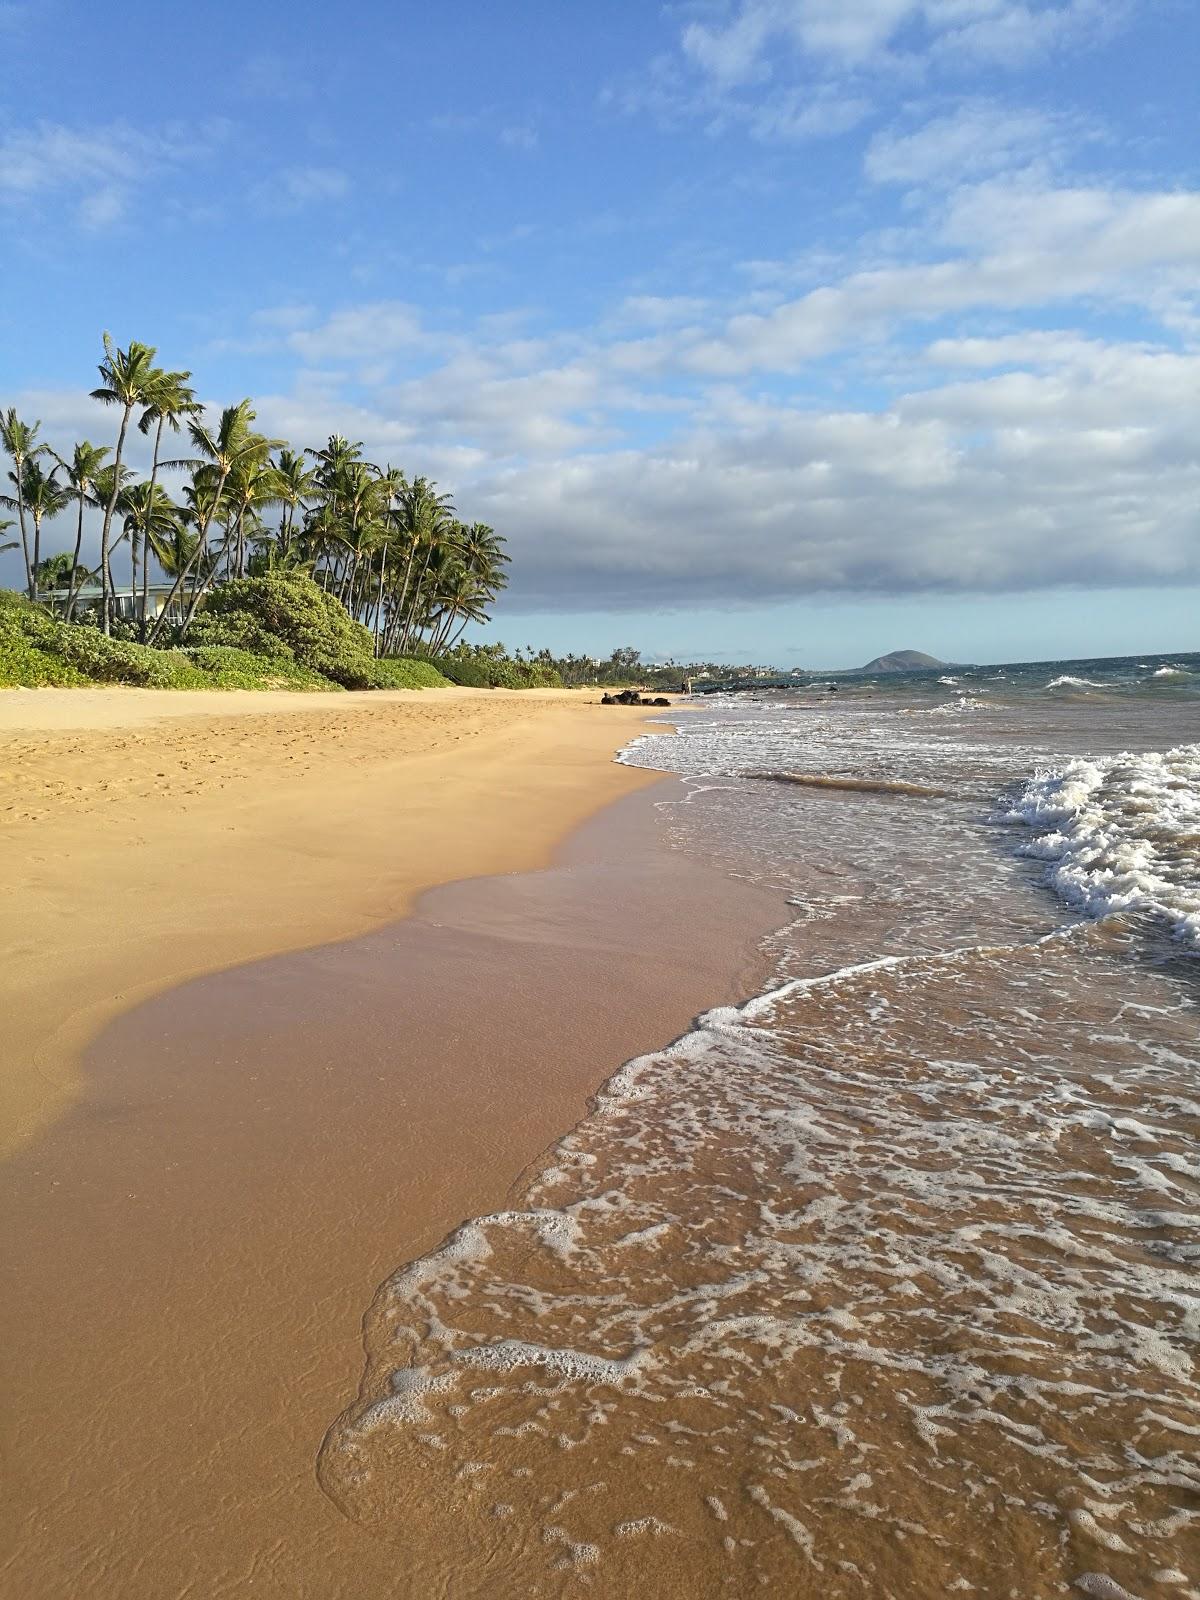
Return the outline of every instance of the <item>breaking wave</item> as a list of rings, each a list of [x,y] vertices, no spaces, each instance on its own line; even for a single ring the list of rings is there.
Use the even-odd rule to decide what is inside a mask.
[[[1031,781],[1012,810],[1011,817],[1037,830],[1038,837],[1024,846],[1023,853],[1049,862],[1048,881],[1069,904],[1096,918],[1120,912],[1151,917],[1191,952],[1200,952],[1200,745],[1192,744],[1165,751],[1069,761],[1061,770],[1041,773]]]

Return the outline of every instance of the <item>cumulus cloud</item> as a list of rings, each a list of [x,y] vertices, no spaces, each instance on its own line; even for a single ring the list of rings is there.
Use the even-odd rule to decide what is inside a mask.
[[[343,360],[377,356],[414,348],[421,344],[424,337],[420,312],[417,308],[400,301],[383,301],[356,306],[336,312],[323,323],[313,328],[296,327],[286,336],[289,346],[307,361]]]
[[[1112,353],[1102,362],[1103,388],[1089,370],[1035,378],[1022,375],[912,394],[881,413],[748,410],[738,426],[702,426],[660,449],[587,454],[551,467],[517,468],[473,484],[472,502],[490,522],[515,531],[514,604],[641,607],[787,600],[817,592],[873,593],[1014,591],[1064,585],[1129,585],[1200,581],[1194,436],[1200,360]]]
[[[436,477],[467,517],[487,520],[510,538],[514,564],[510,605],[561,609],[756,603],[822,592],[1024,591],[1053,585],[1199,583],[1200,353],[1163,309],[1194,295],[1200,276],[1200,192],[1046,182],[1037,172],[1004,173],[936,192],[912,227],[859,250],[856,266],[809,255],[800,294],[781,271],[703,295],[627,293],[591,326],[546,332],[525,310],[445,327],[407,302],[383,299],[323,312],[305,303],[270,304],[249,320],[249,337],[296,367],[291,390],[258,398],[259,423],[273,435],[310,445],[334,430],[363,440],[369,456]],[[83,396],[10,396],[64,450],[73,437],[107,435]],[[928,155],[900,135],[880,151],[893,172],[928,171]],[[837,390],[813,380],[814,364],[838,352]]]
[[[901,322],[930,320],[983,308],[1011,309],[1059,304],[1086,296],[1152,309],[1166,295],[1194,296],[1200,261],[1200,192],[1139,193],[1086,188],[1055,188],[996,180],[956,192],[938,224],[942,244],[963,251],[927,261],[889,265],[853,273],[764,312],[739,313],[722,328],[676,354],[683,365],[695,372],[727,377],[756,370],[787,371],[848,344],[882,340]]]
[[[581,366],[523,377],[498,377],[492,364],[455,363],[421,402],[421,384],[359,400],[318,384],[256,400],[260,424],[274,435],[309,444],[336,430],[364,440],[368,455],[429,474],[454,493],[463,515],[488,521],[509,536],[514,560],[511,605],[532,609],[631,609],[777,601],[819,593],[1013,592],[1065,585],[1200,583],[1200,470],[1194,442],[1200,427],[1200,354],[1082,338],[1068,333],[940,341],[926,351],[949,377],[910,388],[876,409],[805,406],[755,397],[736,387],[705,391],[662,442],[599,443],[569,418],[606,400],[601,377]],[[64,447],[72,436],[97,436],[97,414],[84,395],[17,396],[21,413],[43,417],[45,435]]]

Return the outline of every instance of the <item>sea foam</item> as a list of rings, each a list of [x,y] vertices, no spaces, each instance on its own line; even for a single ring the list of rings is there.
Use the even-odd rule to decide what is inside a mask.
[[[1070,905],[1098,918],[1121,912],[1147,915],[1164,926],[1187,951],[1200,952],[1200,745],[1192,744],[1162,752],[1126,753],[1104,759],[1075,759],[1061,768],[1036,775],[1009,814],[1037,831],[1037,837],[1023,847],[1024,853],[1049,862],[1048,881]]]

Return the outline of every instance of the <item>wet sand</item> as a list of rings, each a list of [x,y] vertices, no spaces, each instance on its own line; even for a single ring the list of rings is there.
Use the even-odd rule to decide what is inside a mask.
[[[595,706],[595,692],[448,690],[376,694],[194,693],[94,687],[86,690],[0,691],[0,853],[4,862],[5,938],[0,970],[0,1152],[18,1147],[69,1107],[79,1090],[79,1054],[107,1020],[174,983],[260,957],[366,932],[405,914],[419,892],[438,883],[505,870],[541,867],[564,835],[608,801],[649,782],[647,776],[612,764],[611,755],[646,719],[637,709]]]
[[[523,1168],[583,1113],[587,1097],[619,1062],[682,1031],[699,1008],[752,991],[762,974],[757,939],[781,920],[779,899],[661,848],[652,803],[671,792],[671,780],[618,802],[580,829],[549,870],[447,885],[424,894],[414,916],[360,939],[253,963],[164,992],[112,1021],[86,1056],[83,1096],[2,1171],[9,1292],[0,1315],[0,1340],[15,1417],[0,1594],[31,1600],[234,1596],[416,1597],[399,1547],[346,1520],[318,1488],[314,1465],[326,1429],[353,1398],[362,1375],[361,1321],[381,1280],[468,1216],[498,1207]],[[598,785],[611,770],[582,752]]]

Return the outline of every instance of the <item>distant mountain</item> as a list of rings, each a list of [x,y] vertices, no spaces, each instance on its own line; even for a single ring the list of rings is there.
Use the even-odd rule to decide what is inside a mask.
[[[859,670],[866,672],[903,672],[944,667],[950,664],[922,652],[913,650],[900,650],[875,658]]]

